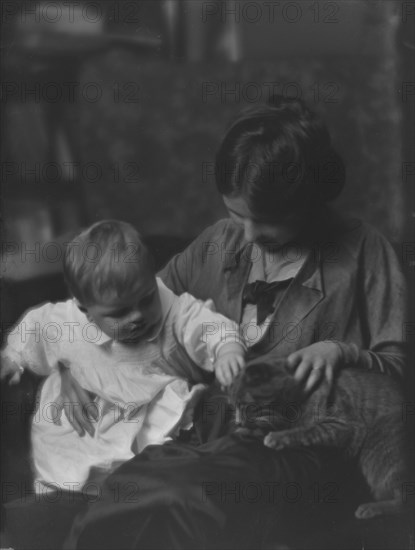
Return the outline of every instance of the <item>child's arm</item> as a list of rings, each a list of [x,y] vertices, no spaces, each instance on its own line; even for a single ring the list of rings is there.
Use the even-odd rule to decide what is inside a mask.
[[[1,379],[11,375],[10,383],[18,383],[24,369],[28,369],[39,375],[46,375],[50,374],[55,361],[45,339],[44,327],[49,315],[52,304],[45,305],[27,312],[19,323],[12,329],[8,335],[4,349],[1,352]]]
[[[24,370],[22,366],[19,363],[19,362],[13,359],[2,352],[1,357],[1,361],[0,376],[1,380],[5,379],[5,378],[9,377],[9,384],[17,384],[20,380],[22,374]]]
[[[198,364],[202,369],[210,371],[214,370],[219,382],[223,385],[228,385],[245,364],[245,357],[246,347],[241,336],[239,325],[233,321],[214,311],[214,303],[210,300],[204,302],[197,300],[189,294],[185,293],[178,298],[179,304],[175,325],[176,333],[180,342],[194,362]]]

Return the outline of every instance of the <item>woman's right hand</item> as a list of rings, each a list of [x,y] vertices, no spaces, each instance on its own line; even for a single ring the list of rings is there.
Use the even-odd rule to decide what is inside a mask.
[[[61,392],[57,400],[57,405],[60,413],[54,423],[60,425],[60,418],[63,410],[69,422],[81,438],[87,432],[91,437],[95,432],[92,422],[98,420],[98,412],[96,407],[91,405],[92,401],[90,395],[86,390],[82,388],[72,375],[69,369],[60,363],[59,368],[61,379]]]

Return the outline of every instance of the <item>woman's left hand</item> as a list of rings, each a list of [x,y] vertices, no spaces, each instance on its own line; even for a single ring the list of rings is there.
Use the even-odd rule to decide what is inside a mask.
[[[342,360],[342,351],[339,345],[334,342],[325,341],[313,344],[297,351],[289,355],[287,359],[288,366],[294,373],[294,378],[304,385],[304,393],[308,394],[315,390],[318,385],[322,382],[324,378],[327,380],[330,392],[333,382],[334,376],[341,366]]]

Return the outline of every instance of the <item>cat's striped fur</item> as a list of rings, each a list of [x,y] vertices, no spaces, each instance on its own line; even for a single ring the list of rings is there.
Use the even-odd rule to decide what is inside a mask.
[[[383,374],[348,368],[341,369],[329,396],[325,382],[304,401],[301,390],[282,359],[271,364],[257,360],[250,363],[233,384],[232,395],[237,411],[237,420],[243,429],[260,429],[266,434],[265,445],[277,450],[295,446],[329,446],[343,449],[348,456],[356,458],[363,474],[373,494],[374,501],[359,506],[355,513],[357,518],[367,518],[382,514],[397,513],[402,509],[402,489],[407,471],[405,442],[406,436],[404,398],[398,383],[390,377]]]

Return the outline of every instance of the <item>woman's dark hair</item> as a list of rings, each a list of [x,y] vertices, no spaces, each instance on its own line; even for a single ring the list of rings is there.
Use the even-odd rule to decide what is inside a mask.
[[[219,192],[226,196],[241,196],[245,200],[252,213],[263,219],[280,220],[289,215],[313,210],[336,198],[340,193],[345,183],[345,168],[342,160],[332,147],[329,133],[324,123],[300,100],[273,96],[267,105],[243,111],[228,130],[217,153],[215,169],[216,181]]]

